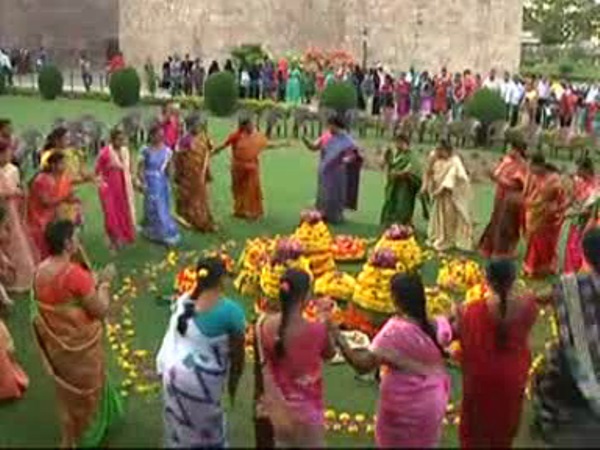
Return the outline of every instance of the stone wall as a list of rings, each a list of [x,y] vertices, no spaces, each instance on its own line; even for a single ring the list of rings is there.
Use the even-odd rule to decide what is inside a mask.
[[[227,57],[230,47],[243,43],[262,43],[276,55],[291,50],[301,51],[310,45],[326,48],[343,48],[351,51],[360,60],[362,53],[362,29],[368,29],[368,55],[370,63],[380,61],[392,68],[405,69],[412,64],[419,68],[437,69],[444,64],[456,71],[468,67],[485,72],[491,67],[513,70],[519,66],[522,17],[522,0],[237,0],[201,1],[197,0],[120,0],[120,42],[127,59],[138,66],[150,57],[156,65],[173,52],[203,56],[204,60]]]
[[[78,51],[84,49],[88,50],[95,62],[99,65],[104,63],[107,46],[110,39],[118,39],[119,25],[119,0],[0,0],[0,46],[36,48],[42,45],[48,49],[52,58],[64,65],[72,65],[76,62]]]

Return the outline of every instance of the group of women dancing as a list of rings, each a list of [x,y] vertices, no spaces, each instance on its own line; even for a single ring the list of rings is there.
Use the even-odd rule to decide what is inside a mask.
[[[429,220],[428,244],[437,251],[445,251],[453,248],[468,251],[477,248],[485,258],[515,257],[522,237],[526,242],[524,273],[533,279],[557,274],[559,267],[559,242],[564,225],[568,223],[568,237],[563,266],[565,273],[577,272],[585,265],[580,242],[585,231],[598,224],[597,210],[600,188],[591,159],[585,156],[578,161],[576,174],[564,176],[539,153],[528,157],[525,141],[515,136],[509,149],[489,175],[496,186],[492,216],[478,243],[474,242],[471,211],[472,197],[470,176],[462,159],[444,139],[430,155],[423,170],[416,155],[411,151],[408,138],[401,135],[396,138],[396,148],[387,152],[384,159],[387,175],[387,182],[381,220],[385,226],[395,223],[412,225],[416,207],[419,199],[425,216]]]
[[[581,160],[570,184],[540,154],[527,159],[526,146],[517,139],[490,176],[497,186],[492,216],[478,246],[487,259],[486,276],[491,295],[481,301],[459,307],[448,317],[428,318],[424,284],[417,274],[396,274],[390,286],[396,310],[366,349],[354,349],[328,317],[314,323],[302,315],[310,295],[311,275],[300,270],[288,270],[280,280],[280,308],[259,318],[254,326],[255,364],[255,434],[258,447],[320,447],[325,446],[323,363],[339,352],[359,373],[378,372],[381,377],[375,436],[378,447],[435,447],[439,442],[451,387],[445,364],[450,343],[458,340],[463,373],[460,432],[462,447],[510,447],[518,431],[531,358],[528,339],[541,305],[553,299],[561,303],[560,332],[581,333],[573,319],[583,309],[570,296],[586,302],[589,292],[566,278],[552,295],[527,295],[516,291],[516,247],[523,234],[528,242],[524,270],[532,278],[558,272],[558,239],[565,220],[571,218],[564,269],[568,274],[588,270],[595,278],[600,271],[600,232],[595,209],[597,185],[590,159]],[[100,150],[92,172],[70,145],[66,128],[53,129],[40,155],[40,168],[26,189],[12,160],[12,142],[5,128],[0,135],[0,305],[10,304],[10,293],[33,292],[31,314],[35,338],[45,365],[56,384],[63,447],[100,445],[108,429],[124,413],[120,398],[107,374],[102,339],[114,267],[94,273],[77,234],[85,222],[81,202],[76,195],[77,184],[96,183],[110,247],[115,252],[137,240],[135,190],[144,195],[144,212],[139,231],[150,240],[170,246],[180,242],[180,225],[208,233],[217,229],[210,207],[210,158],[227,148],[232,147],[231,175],[235,217],[253,222],[264,214],[260,175],[260,154],[271,144],[246,118],[221,146],[213,146],[201,117],[190,117],[182,136],[176,111],[168,107],[149,133],[136,165],[122,130],[114,129],[106,146]],[[177,300],[156,361],[163,384],[165,443],[170,447],[225,447],[228,439],[223,402],[224,391],[234,400],[244,367],[246,321],[242,307],[224,293],[225,268],[220,258],[199,260],[195,288]],[[387,182],[381,224],[411,224],[418,199],[429,222],[427,243],[437,251],[473,249],[470,177],[461,157],[445,140],[429,155],[422,170],[406,136],[396,137],[396,148],[384,154]],[[307,149],[320,152],[316,205],[329,223],[341,223],[346,209],[356,208],[357,181],[362,162],[361,154],[340,117],[331,118],[327,132],[315,142],[305,142]],[[21,398],[30,381],[15,359],[14,344],[6,327],[0,320],[0,399]],[[600,401],[600,393],[588,388],[582,395]],[[175,187],[175,214],[171,213],[171,176]],[[578,347],[575,357],[586,358],[585,349]],[[588,378],[597,376],[588,363]]]

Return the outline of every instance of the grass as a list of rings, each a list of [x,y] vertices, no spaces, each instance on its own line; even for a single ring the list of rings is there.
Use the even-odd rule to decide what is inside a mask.
[[[300,210],[313,204],[316,188],[317,159],[296,141],[287,146],[267,151],[261,160],[267,214],[259,223],[249,224],[232,219],[228,157],[223,154],[213,161],[212,208],[221,227],[221,234],[207,236],[184,231],[183,250],[201,250],[217,246],[224,240],[234,240],[242,245],[245,239],[263,234],[289,233],[296,227]],[[7,321],[15,340],[18,358],[31,378],[31,386],[24,400],[0,406],[0,447],[26,447],[55,446],[59,441],[58,421],[56,417],[53,384],[43,369],[29,326],[27,300],[21,298]],[[108,124],[116,123],[124,112],[109,103],[67,100],[44,102],[34,98],[0,97],[0,115],[10,117],[18,130],[31,127],[47,130],[56,117],[75,118],[85,113],[91,113]],[[118,258],[111,258],[106,246],[99,202],[94,187],[85,187],[78,192],[85,205],[86,223],[83,235],[85,244],[95,264],[116,263],[122,277],[165,258],[165,250],[141,239],[136,244],[120,253]],[[125,422],[110,436],[109,445],[119,447],[153,447],[161,444],[162,424],[160,398],[131,396],[128,401]],[[373,413],[377,394],[376,386],[355,381],[353,372],[346,366],[326,367],[326,388],[327,404],[340,411]],[[374,237],[381,231],[377,225],[383,197],[384,178],[380,173],[366,171],[362,179],[359,211],[349,215],[348,223],[333,230],[338,233],[348,233]],[[135,300],[134,320],[136,328],[136,343],[142,348],[154,350],[160,343],[168,316],[168,307],[159,305],[148,292]],[[229,415],[230,439],[233,446],[248,446],[254,441],[251,406],[252,379],[251,366],[247,367],[235,409]],[[493,186],[481,183],[475,190],[474,213],[476,223],[485,225],[491,213]],[[371,446],[373,441],[371,436],[330,433],[327,443],[332,446]],[[210,133],[216,141],[222,140],[233,127],[232,120],[211,119]],[[450,425],[445,431],[443,445],[456,446],[456,427]],[[437,262],[433,261],[424,268],[425,280],[431,284],[435,282]],[[518,445],[531,445],[524,425]],[[537,331],[536,347],[541,345],[545,331],[541,325]],[[453,390],[458,394],[461,380],[454,374]],[[161,285],[170,286],[172,282],[171,274],[166,273]],[[417,229],[424,234],[426,225],[419,216]],[[241,299],[250,312],[251,299]],[[114,367],[114,356],[109,351],[108,355]],[[152,109],[144,109],[144,114],[153,114]],[[112,368],[114,375],[119,376],[118,369]]]

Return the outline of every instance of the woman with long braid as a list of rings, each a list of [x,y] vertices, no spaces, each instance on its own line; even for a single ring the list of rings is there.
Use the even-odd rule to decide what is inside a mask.
[[[397,312],[384,326],[374,339],[369,349],[352,349],[336,328],[329,327],[346,361],[360,373],[369,373],[381,367],[380,399],[377,412],[376,443],[378,447],[391,448],[435,448],[441,439],[442,424],[450,394],[450,379],[445,369],[445,354],[444,345],[451,341],[451,328],[449,322],[442,317],[431,321],[426,314],[426,298],[423,283],[418,275],[396,274],[392,280],[391,289]]]
[[[282,278],[280,289],[281,312],[261,319],[257,322],[256,336],[259,358],[262,363],[262,385],[263,391],[260,396],[258,412],[260,416],[267,416],[273,426],[275,445],[279,448],[321,448],[325,446],[323,383],[323,361],[333,358],[335,351],[333,343],[329,338],[326,324],[320,321],[314,322],[307,321],[303,316],[311,285],[310,276],[304,271],[289,269]]]
[[[226,383],[232,405],[244,367],[244,354],[245,319],[243,309],[236,303],[223,295],[223,280],[227,270],[220,258],[201,259],[197,266],[197,283],[193,291],[182,296],[176,301],[174,312],[157,358],[157,370],[163,381],[165,433],[166,448],[224,448],[228,445],[222,399]]]
[[[531,360],[531,354],[528,339],[537,316],[538,308],[534,297],[515,294],[513,287],[517,276],[516,264],[507,258],[491,261],[487,268],[487,284],[492,294],[488,298],[469,304],[457,313],[455,326],[462,352],[463,394],[460,428],[461,448],[510,448],[518,430],[524,396]]]

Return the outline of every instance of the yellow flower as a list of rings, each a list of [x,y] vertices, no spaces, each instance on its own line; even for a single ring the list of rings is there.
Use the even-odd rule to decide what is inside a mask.
[[[335,420],[336,418],[336,414],[335,410],[331,409],[326,410],[326,411],[324,415],[326,420]]]
[[[347,422],[349,421],[351,417],[351,415],[345,412],[340,414],[339,419],[342,422]]]

